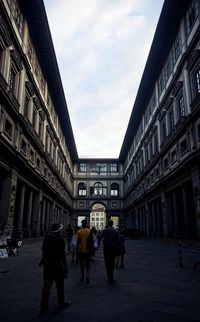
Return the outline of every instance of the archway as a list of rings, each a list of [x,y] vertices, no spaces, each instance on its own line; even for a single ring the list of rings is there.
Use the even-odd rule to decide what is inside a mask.
[[[94,227],[98,230],[101,230],[105,228],[106,224],[106,209],[104,205],[100,203],[96,202],[98,203],[93,204],[91,209],[90,216],[90,228]]]

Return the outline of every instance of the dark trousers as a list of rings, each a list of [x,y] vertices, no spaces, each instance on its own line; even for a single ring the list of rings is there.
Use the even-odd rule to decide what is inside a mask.
[[[112,282],[113,281],[113,277],[115,265],[116,254],[114,253],[112,249],[104,247],[104,258],[105,266],[107,274],[108,280]]]
[[[84,278],[84,272],[86,269],[86,275],[89,276],[90,268],[90,264],[91,256],[89,252],[87,253],[78,253],[79,260],[80,264],[80,267],[82,278]]]
[[[47,276],[49,277],[44,277],[44,282],[42,291],[41,304],[41,309],[45,311],[48,309],[48,305],[49,301],[50,291],[54,281],[55,281],[57,292],[57,297],[59,306],[62,306],[64,302],[64,279],[60,277],[53,277]]]

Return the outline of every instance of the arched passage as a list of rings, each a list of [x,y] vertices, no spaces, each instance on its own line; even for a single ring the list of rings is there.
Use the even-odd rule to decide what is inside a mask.
[[[106,214],[106,207],[102,204],[97,202],[92,205],[90,215],[90,226],[91,228],[94,227],[98,230],[101,230],[105,228],[106,224],[106,219],[107,221]]]

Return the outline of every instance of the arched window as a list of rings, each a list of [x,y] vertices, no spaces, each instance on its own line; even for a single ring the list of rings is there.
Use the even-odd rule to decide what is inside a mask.
[[[118,196],[119,194],[119,184],[117,183],[112,183],[111,186],[111,196]]]
[[[78,196],[86,196],[86,184],[84,182],[80,182],[78,185]]]
[[[103,193],[103,184],[99,182],[96,182],[94,185],[94,195],[102,195]]]

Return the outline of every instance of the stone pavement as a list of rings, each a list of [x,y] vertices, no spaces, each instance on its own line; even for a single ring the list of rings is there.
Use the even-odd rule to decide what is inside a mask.
[[[194,271],[192,267],[194,261],[200,259],[200,253],[198,249],[183,249],[183,269],[178,265],[177,246],[150,240],[126,240],[125,269],[118,268],[115,272],[115,284],[107,284],[101,248],[96,255],[96,262],[92,264],[91,273],[91,281],[89,285],[80,282],[80,276],[79,267],[70,265],[70,258],[68,254],[69,275],[65,283],[66,297],[70,297],[72,301],[71,307],[59,313],[56,310],[56,292],[54,286],[52,289],[48,314],[44,317],[38,317],[39,306],[42,283],[42,269],[37,266],[41,253],[41,241],[23,244],[19,256],[0,259],[0,322],[21,322],[44,321],[61,322],[65,321],[74,322],[145,322],[185,322],[200,321],[200,269]]]

